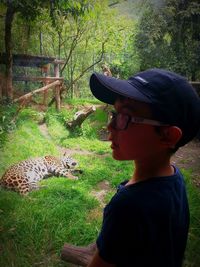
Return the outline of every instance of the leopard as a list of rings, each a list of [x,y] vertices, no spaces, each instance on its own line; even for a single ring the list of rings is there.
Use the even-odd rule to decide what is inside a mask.
[[[39,183],[41,180],[52,176],[63,177],[76,180],[79,178],[73,175],[75,168],[78,164],[77,161],[70,157],[65,155],[61,157],[57,157],[50,155],[46,155],[46,156],[34,158],[30,158],[17,163],[9,167],[5,172],[2,177],[0,181],[0,187],[7,189],[12,190],[19,193],[21,195],[26,195],[33,190],[36,190],[40,188]]]

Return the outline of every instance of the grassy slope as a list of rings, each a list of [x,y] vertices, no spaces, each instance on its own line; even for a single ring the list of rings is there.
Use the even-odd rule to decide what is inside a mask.
[[[127,172],[131,172],[132,167],[127,163],[112,162],[108,143],[99,141],[95,138],[95,134],[88,125],[83,126],[83,136],[79,137],[80,133],[79,131],[76,136],[70,136],[61,122],[61,118],[53,111],[46,115],[49,129],[49,134],[53,139],[46,139],[40,131],[38,125],[34,120],[32,110],[25,110],[20,116],[17,129],[9,135],[9,139],[1,149],[0,154],[1,159],[0,164],[0,176],[11,164],[27,158],[41,156],[49,154],[55,155],[59,155],[59,147],[86,149],[95,154],[87,155],[80,155],[78,153],[74,156],[78,161],[83,173],[80,177],[79,181],[73,181],[63,178],[59,178],[54,177],[40,182],[47,187],[31,193],[26,197],[21,197],[17,193],[6,191],[0,188],[0,251],[1,255],[0,260],[0,266],[10,266],[21,267],[37,265],[44,266],[67,266],[59,258],[61,248],[65,242],[70,242],[74,244],[83,245],[94,241],[100,229],[102,205],[90,192],[98,189],[98,183],[104,180],[110,181],[110,192],[114,187],[122,178],[125,173],[122,171],[126,165],[128,165]],[[102,115],[100,110],[96,116],[99,116],[100,125],[102,125]],[[95,118],[91,118],[92,128]],[[90,135],[90,140],[86,137]]]
[[[75,154],[74,157],[78,160],[80,167],[83,171],[78,181],[71,181],[64,178],[59,178],[54,177],[41,182],[47,187],[31,193],[26,197],[22,197],[14,192],[9,192],[2,189],[0,193],[0,266],[13,266],[18,267],[35,266],[67,266],[67,264],[61,261],[59,257],[61,248],[65,242],[81,245],[85,245],[94,241],[100,229],[101,223],[102,205],[92,194],[93,191],[99,191],[99,183],[103,181],[109,182],[109,189],[104,201],[108,201],[114,191],[116,185],[125,178],[130,177],[132,170],[132,164],[127,162],[117,162],[112,159],[108,143],[99,141],[95,138],[96,134],[95,129],[100,128],[105,124],[105,116],[100,110],[83,125],[82,137],[78,131],[76,137],[71,137],[62,124],[62,119],[70,115],[64,111],[59,115],[51,111],[46,115],[49,132],[51,139],[45,138],[41,133],[33,115],[32,111],[24,111],[19,120],[18,127],[13,133],[9,135],[9,140],[5,143],[0,152],[0,175],[4,172],[7,167],[14,163],[26,158],[40,156],[48,154],[59,155],[58,145],[63,147],[80,149],[94,152],[91,154]],[[187,267],[196,267],[200,266],[200,257],[198,252],[200,244],[199,238],[200,230],[200,209],[198,204],[200,199],[200,194],[192,185],[190,179],[190,174],[186,172],[185,173],[189,194],[189,198],[191,209],[191,227],[188,245],[186,263]],[[99,123],[95,124],[97,118]]]

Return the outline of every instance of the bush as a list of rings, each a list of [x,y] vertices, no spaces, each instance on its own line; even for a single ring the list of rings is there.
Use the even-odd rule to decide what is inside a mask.
[[[0,108],[0,115],[1,113],[0,120],[0,146],[1,148],[7,139],[7,135],[13,131],[15,128],[16,130],[16,124],[14,119],[15,113],[16,115],[17,106],[9,104],[5,105],[1,105]]]

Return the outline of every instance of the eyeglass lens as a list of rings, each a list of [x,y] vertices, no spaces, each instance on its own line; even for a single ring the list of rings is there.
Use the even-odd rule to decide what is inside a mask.
[[[119,113],[120,114],[113,112],[111,118],[111,122],[113,127],[117,129],[122,130],[126,128],[129,120],[130,119],[128,115],[123,114]]]

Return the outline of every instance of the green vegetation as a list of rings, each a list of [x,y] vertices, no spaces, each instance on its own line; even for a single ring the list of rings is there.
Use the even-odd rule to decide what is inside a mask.
[[[79,166],[83,171],[78,181],[73,181],[62,178],[55,177],[42,181],[41,184],[47,186],[38,191],[32,192],[26,197],[21,197],[17,193],[6,191],[1,188],[0,201],[0,207],[1,225],[0,238],[3,245],[0,260],[0,266],[17,266],[22,267],[40,264],[43,266],[67,266],[59,260],[59,254],[64,242],[68,242],[80,245],[86,245],[95,240],[101,225],[101,218],[102,204],[94,196],[91,192],[100,190],[98,186],[100,182],[109,182],[109,189],[107,193],[107,198],[109,198],[115,187],[125,176],[130,176],[132,169],[132,164],[126,162],[122,163],[113,161],[110,153],[109,144],[95,139],[89,139],[82,136],[89,134],[84,131],[81,137],[71,137],[67,138],[68,133],[65,129],[61,122],[61,118],[64,118],[64,113],[59,115],[51,110],[47,112],[49,134],[53,136],[52,129],[56,129],[60,133],[54,138],[47,139],[42,134],[37,123],[37,111],[25,108],[19,116],[16,123],[17,127],[9,136],[9,141],[5,143],[1,151],[0,175],[12,164],[21,160],[31,157],[41,156],[46,154],[59,155],[59,146],[65,147],[65,143],[67,148],[83,150],[84,154],[77,153],[73,156],[79,161]],[[90,117],[93,124],[93,131],[96,131],[95,124],[95,118],[100,118],[96,123],[101,125],[103,121],[105,126],[105,114],[100,110],[94,115]],[[90,126],[90,120],[86,120],[84,127],[91,132]],[[65,142],[61,139],[65,138]]]
[[[62,178],[58,179],[54,177],[40,182],[48,187],[35,192],[30,193],[28,197],[23,198],[14,192],[0,191],[0,266],[13,266],[17,267],[36,266],[68,266],[59,259],[60,250],[65,241],[80,245],[85,245],[95,240],[101,224],[102,205],[91,192],[100,190],[99,184],[106,181],[109,183],[104,202],[108,201],[112,195],[117,184],[123,179],[130,176],[132,171],[132,165],[128,162],[117,162],[112,160],[109,142],[101,141],[102,134],[106,134],[107,113],[101,107],[102,103],[93,98],[89,89],[88,82],[90,74],[95,71],[102,72],[102,64],[109,67],[114,77],[126,78],[139,71],[147,68],[158,67],[173,70],[184,75],[189,79],[195,81],[200,79],[200,55],[199,51],[200,43],[200,5],[199,0],[129,0],[125,1],[97,0],[79,0],[75,1],[45,0],[18,0],[8,1],[2,0],[0,4],[0,54],[5,51],[9,59],[12,54],[24,54],[48,56],[63,59],[65,63],[61,66],[60,74],[64,79],[62,99],[63,106],[58,114],[52,106],[44,113],[42,108],[35,110],[33,106],[42,103],[42,95],[32,96],[32,106],[24,109],[19,106],[6,102],[9,98],[11,88],[5,86],[5,75],[9,76],[11,69],[14,76],[41,76],[41,68],[28,68],[16,66],[11,67],[11,61],[0,65],[0,100],[2,104],[0,108],[0,176],[13,163],[32,157],[47,155],[59,155],[66,149],[71,149],[83,172],[78,181],[72,181]],[[198,204],[200,200],[199,190],[191,183],[190,172],[185,172],[191,210],[191,226],[185,263],[184,267],[200,267],[199,249],[200,245],[200,209]],[[70,121],[78,110],[93,105],[97,106],[96,112],[89,116],[81,126],[72,133],[66,128],[66,122]],[[41,87],[41,82],[31,82],[27,83],[14,81],[14,98]],[[52,100],[53,95],[49,92],[48,103]],[[40,128],[45,121],[47,129]],[[54,76],[52,67],[49,75]]]
[[[9,133],[0,151],[0,176],[12,164],[21,160],[48,154],[60,156],[60,149],[64,150],[64,148],[73,150],[73,156],[79,163],[79,167],[83,172],[77,181],[54,177],[40,181],[43,186],[40,190],[31,192],[28,196],[22,197],[16,193],[0,189],[0,220],[1,224],[0,231],[1,249],[0,266],[13,266],[17,267],[36,266],[67,266],[67,263],[60,261],[60,251],[65,242],[80,245],[86,245],[95,241],[101,226],[102,208],[112,196],[118,183],[127,178],[132,174],[133,167],[131,162],[119,162],[112,159],[109,142],[101,141],[97,138],[97,132],[101,127],[105,127],[107,118],[105,112],[97,106],[97,111],[85,120],[82,130],[74,136],[69,134],[64,124],[66,118],[70,119],[76,110],[69,105],[59,113],[52,109],[43,114],[47,124],[48,135],[43,134],[38,123],[41,113],[30,108],[22,110],[18,115],[15,130]],[[200,243],[199,239],[200,233],[200,209],[198,204],[200,200],[200,192],[191,182],[191,173],[183,170],[186,178],[191,212],[191,225],[185,263],[184,267],[198,267],[200,263],[199,250]],[[103,202],[95,197],[101,190],[105,190],[105,196]],[[11,109],[8,116],[12,117]],[[102,185],[106,185],[105,189]]]
[[[140,69],[145,69],[153,67],[159,67],[169,69],[184,75],[189,79],[194,81],[200,78],[199,64],[200,60],[199,50],[200,38],[200,4],[198,0],[183,1],[171,0],[165,1],[145,1],[141,1],[144,7],[138,22],[138,30],[135,39],[135,45],[138,52],[138,57],[141,59],[140,64]]]
[[[195,187],[192,183],[191,177],[191,173],[192,171],[189,172],[185,170],[182,170],[183,173],[186,180],[190,210],[190,229],[187,247],[185,258],[185,263],[184,267],[198,267],[200,264],[200,256],[198,252],[200,245],[200,219],[199,221],[200,215],[200,209],[199,205],[200,197],[200,193],[199,188]]]

